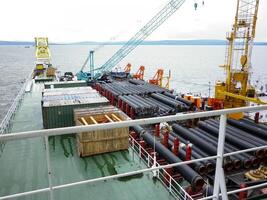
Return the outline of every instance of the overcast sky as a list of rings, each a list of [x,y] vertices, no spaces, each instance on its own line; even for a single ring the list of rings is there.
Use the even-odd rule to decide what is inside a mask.
[[[50,41],[57,42],[94,41],[107,41],[112,38],[118,41],[127,40],[168,2],[168,0],[0,0],[0,24],[1,28],[0,35],[0,40],[17,40],[32,41],[35,36],[45,36],[49,37]],[[227,31],[231,30],[231,26],[234,20],[234,16],[236,7],[236,0],[205,0],[205,6],[200,6],[196,12],[193,6],[196,1],[201,4],[203,0],[186,0],[185,4],[170,18],[147,39],[152,40],[197,39],[224,39]],[[260,5],[257,28],[256,41],[267,41],[267,0],[260,0]]]

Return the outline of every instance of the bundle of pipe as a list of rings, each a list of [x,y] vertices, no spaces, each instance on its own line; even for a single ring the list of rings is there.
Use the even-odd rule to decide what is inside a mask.
[[[194,147],[194,146],[193,144],[193,149],[192,154],[195,158],[199,159],[201,158],[208,157],[211,156],[199,148]],[[214,171],[216,163],[216,161],[214,160],[208,160],[203,162],[205,163],[205,164],[209,173]],[[178,137],[178,135],[176,133],[172,132],[170,132],[170,135],[174,137],[177,137],[181,143],[186,144],[190,143],[188,142],[190,141],[186,140],[182,137]]]
[[[178,135],[179,139],[184,138],[182,139],[187,140],[191,142],[196,147],[195,149],[200,148],[204,151],[210,156],[218,155],[217,154],[217,145],[210,143],[202,138],[193,133],[189,130],[177,124],[173,124],[172,127],[174,132]],[[224,168],[228,171],[232,170],[233,168],[232,158],[230,157],[225,157],[224,160]]]
[[[190,165],[201,175],[202,175],[206,174],[212,170],[213,168],[212,164],[208,162],[196,162],[191,164]],[[186,155],[187,153],[185,149],[184,147],[183,149],[183,145],[179,145],[178,148],[178,155],[176,155],[184,161],[186,160],[187,155]],[[178,137],[174,137],[174,136],[170,134],[169,137],[169,141],[168,141],[170,148],[174,148],[174,143],[175,139],[178,139],[179,142],[179,140]],[[194,151],[192,151],[191,159],[197,159],[202,158],[201,155],[200,155]],[[186,146],[185,142],[184,144],[183,142],[184,146]]]
[[[129,106],[133,108],[136,113],[141,113],[139,114],[143,113],[144,109],[145,109],[143,105],[137,104],[130,98],[128,97],[130,96],[119,96],[118,102],[119,102],[121,103],[118,103],[118,106],[121,110],[126,111],[126,109],[124,105],[123,106],[123,102],[124,102],[128,104]],[[119,101],[123,101],[121,102]]]
[[[119,96],[118,99],[118,107],[120,108],[128,114],[126,110],[126,108],[123,108],[120,101],[122,101],[127,104],[134,109],[135,112],[137,117],[142,117],[140,116],[146,117],[151,116],[149,117],[156,116],[164,116],[177,113],[175,112],[177,111],[173,108],[153,98],[149,97],[141,97],[137,95],[130,95],[126,96]]]
[[[263,126],[259,126],[258,124],[254,123],[249,123],[242,121],[240,121],[232,119],[228,119],[227,122],[231,125],[249,133],[254,134],[256,137],[257,135],[258,141],[259,141],[263,142],[266,146],[267,142],[267,126],[266,128]]]
[[[139,103],[145,106],[146,112],[146,114],[152,116],[153,114],[158,112],[159,111],[159,107],[156,105],[147,101],[146,100],[146,99],[136,95],[129,95],[128,97],[133,99],[133,101],[136,101],[134,102]]]
[[[255,147],[256,146],[257,146],[256,142],[254,141],[247,140],[247,139],[243,137],[241,139],[239,132],[240,134],[240,130],[238,130],[238,132],[231,131],[230,129],[226,127],[226,130],[225,139],[227,143],[231,144],[237,148],[237,149],[241,150]],[[208,123],[204,121],[200,121],[198,124],[199,128],[200,128],[212,134],[216,137],[218,137],[219,133],[219,127],[214,125],[215,122],[210,123]],[[264,150],[262,149],[250,153],[258,157],[262,158],[264,155]],[[213,123],[213,125],[211,124]]]
[[[130,79],[129,82],[135,85],[143,85],[147,83],[143,80],[134,79]]]
[[[164,92],[164,96],[165,95],[169,97],[184,103],[185,104],[190,107],[193,107],[194,105],[194,103],[190,101],[178,96],[179,95],[174,95],[168,92]]]
[[[247,141],[247,142],[252,144],[256,146],[263,146],[267,144],[267,141],[255,135],[251,134],[252,132],[252,130],[246,131],[241,130],[236,127],[234,127],[228,124],[228,126],[226,128],[226,133],[228,133],[237,136],[235,137],[239,137],[241,136],[243,140]],[[218,121],[214,119],[209,119],[211,120],[206,120],[206,122],[217,128],[219,128],[219,121]],[[267,149],[265,149],[264,156],[267,156]],[[259,157],[261,157],[260,155]]]
[[[146,98],[145,97],[145,101],[146,101],[154,105],[157,105],[159,108],[158,114],[156,115],[160,116],[163,116],[173,114],[175,114],[175,109],[155,99],[150,97]]]
[[[267,126],[264,124],[260,123],[256,123],[252,120],[247,118],[242,118],[244,119],[239,120],[245,123],[252,124],[250,125],[256,126],[263,129],[263,130],[267,131]]]
[[[137,86],[132,84],[121,82],[114,82],[112,83],[103,84],[103,88],[114,94],[116,97],[120,95],[138,94],[142,95],[140,94],[147,92],[144,90],[140,90],[140,88],[136,88]]]
[[[170,91],[166,89],[157,85],[146,83],[148,84],[140,85],[139,84],[139,88],[144,88],[148,90],[150,94],[151,93],[161,93],[168,92]]]
[[[166,96],[162,94],[151,94],[151,97],[168,105],[171,107],[175,108],[178,112],[189,111],[190,107],[188,106],[184,103],[180,101],[178,101],[172,98]]]
[[[252,157],[246,154],[243,155],[235,155],[231,156],[233,161],[234,167],[235,169],[239,169],[242,167],[247,168],[245,169],[251,168],[252,164],[253,161],[255,167],[259,162],[259,160]],[[216,146],[217,146],[218,142],[218,138],[217,138],[205,131],[201,129],[197,128],[191,129],[193,128],[189,129],[192,132],[203,139]],[[231,145],[227,143],[225,143],[224,149],[226,153],[229,153],[234,151],[238,151],[238,149]]]
[[[171,151],[159,142],[154,140],[153,136],[149,133],[145,131],[142,127],[138,126],[132,126],[133,130],[140,135],[149,146],[154,146],[155,144],[155,150],[165,159],[170,163],[177,163],[182,162],[178,157],[174,155]],[[203,178],[189,166],[187,165],[179,165],[181,166],[176,166],[175,169],[191,184],[194,189],[199,190],[202,188],[203,188],[204,182]]]
[[[104,90],[108,90],[110,92],[116,97],[120,95],[131,95],[135,94],[140,95],[147,95],[153,93],[162,93],[167,91],[169,91],[164,88],[151,84],[148,83],[144,84],[133,84],[130,82],[125,81],[123,82],[115,82],[102,84],[102,86]]]

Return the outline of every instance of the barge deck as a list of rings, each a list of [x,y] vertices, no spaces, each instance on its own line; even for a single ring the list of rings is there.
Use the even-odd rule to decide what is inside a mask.
[[[80,158],[77,153],[76,142],[75,137],[71,135],[65,135],[61,136],[49,137],[50,156],[52,171],[52,184],[57,185],[94,178],[106,176],[145,168],[146,166],[136,157],[134,160],[131,148],[125,151],[110,153],[83,158]],[[40,137],[30,139],[10,141],[6,142],[3,149],[0,153],[0,168],[1,172],[0,191],[0,196],[2,196],[44,188],[48,187],[47,167],[45,149],[45,139]],[[145,174],[119,179],[77,186],[54,191],[54,199],[119,199],[145,199],[149,200],[166,199],[174,199],[164,187],[159,180],[153,180],[151,172]],[[10,132],[18,132],[34,130],[39,130],[43,128],[41,106],[41,92],[43,88],[43,84],[33,84],[32,92],[26,93],[20,106],[11,122]],[[16,199],[49,199],[49,193],[40,193],[18,198]]]

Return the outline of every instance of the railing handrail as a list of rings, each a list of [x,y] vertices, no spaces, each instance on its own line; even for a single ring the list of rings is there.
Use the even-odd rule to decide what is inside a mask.
[[[107,129],[126,127],[137,125],[160,123],[161,122],[181,120],[206,117],[216,116],[220,115],[222,124],[224,128],[220,128],[220,132],[224,135],[224,132],[226,124],[226,115],[231,113],[244,112],[248,112],[262,110],[267,110],[267,104],[262,106],[248,107],[228,109],[212,111],[192,113],[179,114],[170,116],[150,118],[133,120],[111,123],[83,126],[70,127],[44,130],[30,131],[8,134],[0,135],[0,141],[15,140],[38,137],[43,137],[45,138],[47,158],[47,164],[50,168],[50,160],[49,151],[48,136],[51,136],[67,134],[74,134],[91,131]],[[218,154],[216,156],[212,156],[199,159],[197,159],[164,165],[156,166],[154,167],[129,172],[113,175],[97,178],[80,181],[58,185],[53,185],[49,182],[49,189],[46,188],[34,190],[26,192],[0,197],[0,200],[5,199],[12,198],[20,196],[25,196],[31,194],[43,192],[50,191],[50,198],[53,199],[53,191],[58,189],[81,185],[96,182],[124,177],[166,168],[189,164],[191,163],[213,159],[221,159],[225,154],[222,153],[222,155]],[[224,198],[228,194],[234,194],[242,190],[235,190],[228,192],[221,192]],[[262,148],[266,148],[267,146],[259,146],[259,147],[238,151],[239,152],[246,151],[246,152]],[[218,197],[219,193],[212,196],[204,198],[205,199],[214,197]],[[51,179],[51,172],[48,167],[48,175]],[[258,186],[253,186],[253,188],[261,187],[263,185],[256,185]],[[215,176],[215,180],[219,180],[217,176]]]
[[[246,107],[226,109],[210,111],[203,112],[181,113],[174,115],[141,119],[129,120],[130,121],[113,122],[100,124],[77,126],[58,128],[38,130],[30,131],[20,132],[9,134],[0,135],[0,141],[14,140],[32,138],[36,137],[53,136],[68,134],[75,134],[85,132],[100,130],[104,130],[109,129],[126,127],[138,125],[153,124],[157,123],[174,121],[191,119],[195,118],[199,118],[217,116],[227,114],[242,112],[249,112],[263,110],[267,110],[267,105],[259,105],[261,106]]]
[[[139,146],[138,147],[141,152],[141,157],[142,159],[142,155],[147,156],[148,159],[154,162],[154,158],[147,152],[145,148],[143,148],[130,134],[130,143],[132,148],[135,153],[139,153],[134,149],[135,144]],[[180,192],[183,192],[185,198],[183,199],[193,200],[190,195],[186,192],[178,182],[174,180],[170,174],[163,168],[163,172],[169,176],[169,180],[165,180],[171,183],[173,183],[177,185],[181,191]],[[182,196],[176,188],[171,188],[171,190],[170,192],[175,196]],[[160,166],[160,165],[156,160],[155,162],[156,166]],[[147,164],[147,167],[151,167],[148,162],[144,163]],[[162,180],[158,177],[161,182],[163,183],[164,181]],[[157,169],[158,173],[160,173],[159,169],[158,171]],[[167,187],[167,185],[164,186]],[[166,179],[165,176],[164,178]],[[174,194],[173,192],[174,190]]]
[[[22,86],[15,98],[11,105],[2,121],[1,120],[0,127],[0,135],[5,133],[8,128],[11,121],[11,119],[18,107],[25,93],[25,90],[29,80],[31,79],[31,77],[32,71],[27,77],[22,85]]]

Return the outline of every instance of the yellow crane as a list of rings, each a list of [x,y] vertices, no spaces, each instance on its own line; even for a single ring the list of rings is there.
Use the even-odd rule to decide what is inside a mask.
[[[48,44],[48,38],[46,37],[36,37],[35,40],[35,47],[36,53],[35,51],[36,59],[36,69],[39,70],[44,70],[45,66],[46,65],[50,66],[51,56]]]
[[[218,81],[216,82],[215,91],[215,98],[224,101],[224,108],[230,108],[241,107],[246,106],[248,101],[253,102],[260,104],[265,103],[259,100],[255,95],[255,90],[249,83],[251,63],[251,58],[253,43],[255,36],[257,17],[259,4],[259,0],[237,0],[237,6],[234,24],[231,32],[227,34],[227,38],[228,44],[226,54],[225,64],[220,67],[225,67],[226,73],[226,82]],[[232,118],[239,119],[243,117],[243,113],[236,113],[228,116]]]

